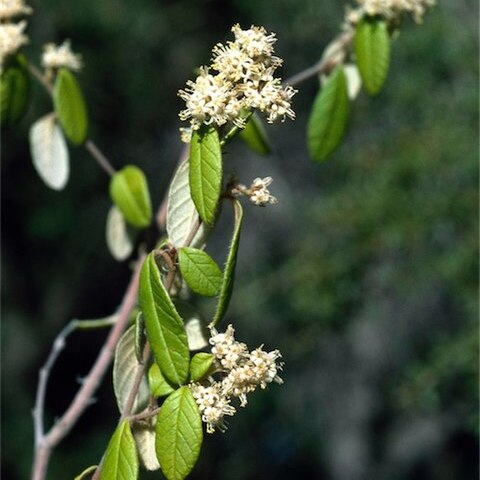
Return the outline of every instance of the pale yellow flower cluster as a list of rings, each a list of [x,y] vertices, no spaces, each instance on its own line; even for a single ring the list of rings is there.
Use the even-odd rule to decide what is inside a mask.
[[[214,46],[212,62],[209,67],[202,67],[195,81],[187,81],[187,88],[179,91],[179,95],[186,103],[186,108],[179,113],[181,120],[190,120],[190,129],[197,130],[202,125],[210,125],[221,126],[227,123],[231,123],[240,127],[244,127],[244,113],[256,109],[266,113],[268,122],[284,121],[286,117],[294,119],[295,115],[291,107],[291,99],[296,92],[293,88],[282,86],[281,79],[274,76],[276,69],[282,64],[282,60],[274,55],[275,33],[268,34],[264,28],[253,26],[249,29],[243,31],[238,24],[231,27],[236,40]],[[184,140],[188,140],[190,130],[182,128]]]
[[[25,4],[23,0],[0,0],[0,74],[2,71],[7,57],[17,52],[20,47],[28,43],[28,37],[23,33],[28,23],[24,20],[14,24],[13,18],[22,15],[30,14],[32,10],[29,6]]]
[[[283,363],[277,360],[282,357],[278,349],[270,352],[264,351],[262,346],[250,352],[246,344],[234,340],[234,328],[230,324],[225,333],[218,333],[213,327],[210,342],[212,346],[211,351],[215,357],[218,370],[222,379],[216,380],[211,377],[205,382],[191,384],[190,388],[199,408],[203,421],[207,426],[207,433],[213,433],[217,428],[223,432],[226,428],[224,417],[235,415],[236,409],[231,404],[232,398],[239,398],[241,408],[247,405],[247,394],[254,391],[259,387],[264,390],[270,382],[274,381],[280,384],[283,383],[277,372],[282,369]]]
[[[272,177],[269,176],[262,179],[258,177],[254,179],[250,187],[248,188],[242,184],[237,184],[231,191],[232,195],[237,196],[243,195],[248,197],[251,203],[255,205],[264,207],[268,204],[277,204],[278,202],[277,198],[271,194],[268,188],[273,181]]]
[[[47,69],[57,69],[63,67],[76,71],[80,70],[82,67],[82,63],[81,56],[72,52],[69,40],[65,40],[62,45],[56,45],[52,43],[44,45],[42,57],[42,66]]]
[[[436,4],[436,0],[356,0],[360,7],[359,10],[351,10],[347,15],[351,23],[356,23],[356,19],[363,13],[369,16],[373,16],[380,15],[388,19],[393,19],[401,17],[404,14],[411,14],[416,23],[421,23],[426,10]]]

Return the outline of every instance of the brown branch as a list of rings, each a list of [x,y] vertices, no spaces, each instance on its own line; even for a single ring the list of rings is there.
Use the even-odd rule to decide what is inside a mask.
[[[41,430],[35,436],[39,439],[36,443],[32,473],[32,480],[45,480],[49,459],[52,451],[70,431],[90,403],[93,396],[111,362],[116,344],[127,326],[130,314],[136,303],[139,281],[139,274],[145,255],[141,255],[136,263],[134,272],[122,302],[116,323],[112,328],[102,349],[89,373],[71,404],[57,423],[56,423],[45,436]],[[43,411],[36,412],[36,418],[43,417]],[[44,428],[40,424],[35,426]]]

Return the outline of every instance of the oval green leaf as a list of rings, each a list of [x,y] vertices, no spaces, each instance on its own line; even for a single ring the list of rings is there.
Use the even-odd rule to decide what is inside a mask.
[[[138,228],[143,228],[149,226],[152,218],[152,210],[150,196],[147,181],[145,176],[141,169],[132,165],[128,165],[113,175],[110,182],[110,195],[112,200],[122,213],[128,223]]]
[[[307,129],[307,136],[309,151],[312,158],[319,162],[323,162],[339,145],[345,134],[348,119],[349,107],[347,84],[344,72],[342,67],[337,67],[336,69],[327,80],[315,99],[310,116]]]
[[[240,235],[243,217],[243,210],[239,200],[233,200],[234,216],[234,228],[232,238],[222,279],[222,283],[216,310],[212,324],[214,326],[218,324],[224,316],[228,308],[232,293],[234,281],[238,248],[240,239]]]
[[[153,363],[150,368],[148,372],[148,376],[150,391],[156,398],[166,396],[170,394],[175,390],[167,381],[163,375],[159,367],[156,363]]]
[[[179,251],[179,264],[181,273],[188,285],[194,292],[204,296],[211,297],[217,295],[222,283],[222,273],[220,269],[213,259],[208,254],[202,250],[189,247],[182,247]]]
[[[162,471],[168,480],[183,480],[190,473],[197,461],[200,451],[203,439],[202,423],[199,411],[189,387],[181,387],[169,396],[161,408],[157,418],[156,433],[156,447],[157,455]]]
[[[66,186],[69,176],[69,154],[66,142],[62,132],[55,121],[54,114],[48,114],[35,122],[30,129],[29,136],[30,147],[33,164],[39,176],[48,187],[55,190],[62,190]]]
[[[215,358],[213,354],[201,352],[193,356],[190,366],[190,377],[191,381],[199,381],[207,374],[211,367]]]
[[[367,92],[373,96],[379,93],[386,79],[388,71],[390,59],[390,41],[387,24],[384,20],[375,18],[365,18],[357,24],[355,35],[355,50],[358,66],[363,83]]]
[[[139,299],[145,323],[148,338],[158,364],[164,375],[172,384],[179,385],[185,383],[188,378],[189,368],[189,351],[187,337],[183,323],[161,280],[161,277],[153,253],[150,253],[143,264],[140,279]]]
[[[123,335],[117,345],[115,353],[113,368],[113,384],[115,395],[120,413],[124,411],[125,405],[134,384],[135,378],[139,365],[135,350],[135,327],[131,326]],[[144,376],[141,381],[135,401],[132,410],[133,414],[140,412],[147,407],[150,393],[146,377]]]
[[[109,442],[101,468],[100,480],[117,480],[121,479],[130,480],[136,480],[138,477],[138,471],[139,467],[136,446],[128,421],[124,420],[119,424]]]
[[[130,237],[124,217],[118,208],[115,205],[110,208],[107,218],[106,227],[106,242],[109,251],[116,261],[125,261],[132,253],[134,245]]]
[[[58,70],[53,91],[53,98],[55,111],[66,137],[75,145],[80,145],[84,143],[87,137],[88,129],[88,119],[86,106],[81,89],[73,73],[64,67]]]
[[[169,188],[167,209],[166,228],[169,240],[177,248],[184,246],[190,232],[198,220],[198,213],[194,203],[191,197],[189,182],[189,160],[187,159],[181,163],[176,171]],[[209,230],[206,224],[202,222],[197,233],[189,245],[195,247],[200,247],[205,241]]]
[[[192,198],[201,219],[208,225],[212,225],[214,222],[221,190],[222,180],[222,157],[219,137],[216,129],[212,127],[203,127],[193,132],[190,149],[190,158],[189,181]]]
[[[261,155],[268,155],[271,151],[270,143],[269,143],[266,131],[258,115],[254,113],[249,120],[244,129],[240,133],[240,137],[244,142],[248,146],[257,153]]]
[[[11,126],[17,123],[22,117],[27,109],[30,93],[30,80],[25,57],[20,54],[8,59],[0,78],[0,116],[1,126]]]

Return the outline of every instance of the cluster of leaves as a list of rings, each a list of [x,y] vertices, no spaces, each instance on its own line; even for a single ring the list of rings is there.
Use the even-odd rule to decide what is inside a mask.
[[[339,145],[344,138],[347,128],[350,105],[350,100],[354,100],[358,92],[356,85],[357,81],[358,71],[365,90],[371,95],[376,95],[381,91],[387,76],[390,58],[390,36],[387,21],[380,17],[364,17],[356,26],[354,37],[354,55],[357,65],[339,63],[323,80],[323,85],[314,102],[310,116],[307,131],[308,146],[311,157],[318,162],[324,162]],[[331,49],[343,48],[339,45],[333,44]],[[343,35],[348,38],[349,33]]]

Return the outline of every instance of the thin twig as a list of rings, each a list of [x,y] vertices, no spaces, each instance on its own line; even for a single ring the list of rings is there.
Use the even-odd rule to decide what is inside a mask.
[[[103,347],[90,371],[69,407],[59,420],[46,435],[38,435],[39,439],[35,449],[35,455],[32,472],[32,480],[45,480],[49,459],[53,449],[70,431],[89,404],[107,369],[111,362],[116,344],[127,326],[130,314],[136,303],[137,297],[140,270],[145,256],[141,255],[136,263],[135,269],[121,305],[117,321],[111,330]],[[42,405],[42,409],[36,414],[43,419],[44,414]]]

